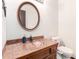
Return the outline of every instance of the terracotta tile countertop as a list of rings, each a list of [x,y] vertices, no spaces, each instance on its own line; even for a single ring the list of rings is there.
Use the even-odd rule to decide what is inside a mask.
[[[24,56],[37,51],[39,50],[47,47],[57,43],[57,42],[46,39],[40,39],[38,40],[33,40],[33,42],[32,43],[28,41],[24,44],[20,42],[20,43],[13,44],[9,45],[6,45],[5,48],[6,48],[3,54],[3,58],[1,59],[16,59],[22,56]]]

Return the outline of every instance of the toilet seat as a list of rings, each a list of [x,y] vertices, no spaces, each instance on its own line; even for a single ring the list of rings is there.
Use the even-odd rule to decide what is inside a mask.
[[[61,46],[57,48],[60,53],[61,54],[66,55],[64,56],[70,57],[74,54],[73,53],[72,49],[68,48],[64,46]]]

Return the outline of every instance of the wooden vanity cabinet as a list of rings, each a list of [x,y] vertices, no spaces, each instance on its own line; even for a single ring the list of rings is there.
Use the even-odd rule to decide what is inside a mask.
[[[42,36],[35,36],[37,37],[33,37],[34,42],[31,42],[27,41],[24,45],[21,41],[21,39],[11,40],[7,41],[3,54],[2,58],[3,56],[3,59],[56,59],[56,55],[57,53],[56,54],[57,50],[58,43],[56,41],[52,41],[49,39],[45,38]],[[34,43],[36,42],[40,42],[42,44],[38,46]]]
[[[37,51],[25,56],[17,58],[18,59],[56,59],[56,55],[57,45],[59,44],[54,44],[54,45],[47,47],[38,51]]]

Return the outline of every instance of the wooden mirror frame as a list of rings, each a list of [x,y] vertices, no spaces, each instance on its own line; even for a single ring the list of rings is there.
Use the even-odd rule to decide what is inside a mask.
[[[40,16],[39,12],[37,8],[33,3],[29,2],[23,2],[19,7],[17,13],[19,23],[24,30],[31,31],[37,28],[40,22]],[[38,16],[38,21],[35,27],[31,29],[27,28],[23,26],[20,19],[20,15],[18,14],[20,14],[20,10],[23,5],[26,5],[24,4],[28,4],[34,7],[37,12]]]

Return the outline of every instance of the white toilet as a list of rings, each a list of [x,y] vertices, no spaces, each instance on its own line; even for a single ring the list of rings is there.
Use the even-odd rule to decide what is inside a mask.
[[[69,48],[65,46],[64,42],[58,37],[52,37],[53,42],[54,41],[56,41],[60,44],[58,44],[57,53],[57,59],[70,59],[71,56],[72,58],[73,53],[72,49]]]

